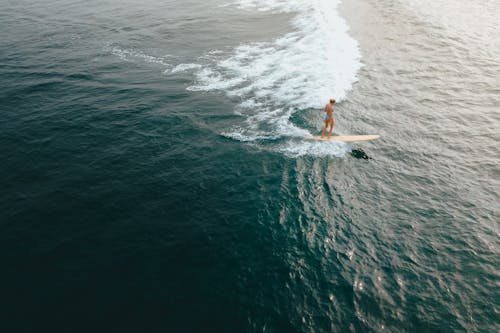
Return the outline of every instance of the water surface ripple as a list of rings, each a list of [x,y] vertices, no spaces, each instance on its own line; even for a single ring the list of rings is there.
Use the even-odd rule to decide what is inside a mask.
[[[1,330],[5,332],[47,330],[57,331],[280,332],[499,332],[500,176],[500,104],[498,43],[500,8],[497,1],[422,0],[420,7],[407,0],[296,1],[262,0],[157,1],[5,0],[0,6],[0,159],[0,258]],[[305,138],[321,130],[323,100],[329,94],[338,94],[335,131],[340,134],[381,133],[381,140],[357,144],[315,143]]]

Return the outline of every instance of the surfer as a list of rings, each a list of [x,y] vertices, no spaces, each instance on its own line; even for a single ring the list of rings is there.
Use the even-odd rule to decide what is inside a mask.
[[[321,138],[324,138],[325,132],[328,126],[330,127],[328,134],[328,138],[330,138],[333,130],[334,125],[333,112],[333,106],[336,102],[336,100],[332,98],[329,102],[325,107],[324,109],[325,115],[325,124],[322,130]]]

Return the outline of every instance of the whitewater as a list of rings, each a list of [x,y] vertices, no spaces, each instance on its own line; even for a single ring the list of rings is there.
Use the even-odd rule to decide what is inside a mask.
[[[268,42],[246,42],[233,49],[229,55],[223,52],[213,52],[200,58],[200,63],[179,64],[172,69],[171,73],[192,70],[195,76],[195,82],[186,89],[193,91],[222,91],[230,98],[238,101],[234,112],[243,118],[241,122],[220,134],[236,140],[255,143],[264,141],[267,148],[281,151],[291,156],[312,155],[334,155],[341,156],[350,150],[350,145],[339,143],[314,142],[301,139],[316,134],[291,121],[295,113],[316,109],[318,115],[330,97],[342,102],[357,79],[357,72],[362,66],[358,42],[348,35],[348,26],[338,13],[337,8],[339,1],[318,0],[314,1],[241,0],[224,5],[237,7],[241,10],[280,13],[290,13],[294,15],[292,23],[293,31]],[[317,123],[318,128],[323,124],[317,115]]]

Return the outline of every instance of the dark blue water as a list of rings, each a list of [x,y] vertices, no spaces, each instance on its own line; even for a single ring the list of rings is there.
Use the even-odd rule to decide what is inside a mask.
[[[229,4],[223,1],[120,1],[6,1],[0,4],[0,184],[0,330],[7,332],[58,331],[247,332],[492,332],[500,330],[499,253],[500,118],[499,63],[495,41],[480,43],[494,36],[497,5],[488,1],[489,14],[466,30],[415,10],[404,1],[350,1],[340,11],[351,28],[349,38],[335,22],[329,22],[337,42],[330,50],[308,39],[307,18],[336,13],[336,5],[319,0],[304,7],[302,2],[252,1]],[[332,60],[331,92],[341,95],[335,114],[337,134],[382,134],[380,141],[350,145],[310,141],[305,134],[318,134],[323,116],[313,100],[323,93],[322,76],[313,71]],[[461,14],[460,4],[447,5]],[[357,42],[363,67],[358,67]],[[311,44],[320,50],[308,54]]]

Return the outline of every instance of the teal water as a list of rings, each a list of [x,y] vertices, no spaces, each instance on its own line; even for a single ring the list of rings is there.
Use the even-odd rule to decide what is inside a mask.
[[[500,101],[497,20],[500,8],[494,1],[467,3],[437,1],[420,9],[405,1],[346,1],[339,7],[328,1],[145,1],[6,1],[0,5],[0,158],[0,250],[2,307],[0,325],[5,332],[59,331],[276,332],[495,332],[499,330],[499,275]],[[310,142],[306,137],[321,130],[323,96],[340,96],[335,114],[337,134],[382,134],[380,141],[351,145]],[[337,41],[326,46],[318,35]],[[466,13],[475,13],[477,20],[465,21]]]

